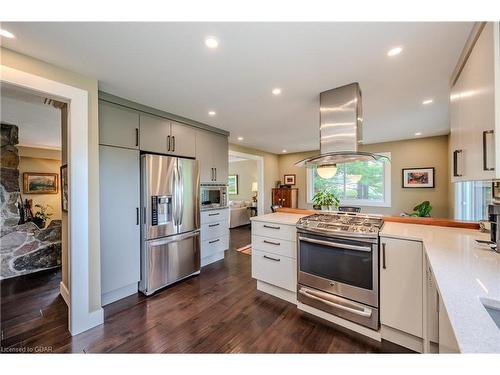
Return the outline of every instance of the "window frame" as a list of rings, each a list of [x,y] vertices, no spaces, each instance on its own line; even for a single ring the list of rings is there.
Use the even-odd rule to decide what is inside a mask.
[[[363,199],[340,199],[340,205],[349,205],[365,207],[391,207],[391,176],[392,178],[391,161],[387,162],[384,162],[384,199],[378,201]],[[307,190],[307,204],[313,204],[312,200],[314,191],[313,186],[313,168],[307,168],[306,174],[307,184],[306,182]],[[380,152],[379,154],[387,157],[391,159],[391,152]]]

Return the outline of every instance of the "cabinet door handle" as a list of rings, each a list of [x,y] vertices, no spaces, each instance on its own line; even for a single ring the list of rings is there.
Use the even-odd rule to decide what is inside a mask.
[[[172,151],[175,152],[175,136],[172,136]]]
[[[280,246],[280,243],[279,242],[275,242],[267,240],[263,240],[263,242],[269,244],[273,245]]]
[[[460,177],[463,175],[458,173],[458,155],[462,153],[464,151],[462,150],[454,150],[453,153],[453,176],[456,177]]]
[[[494,134],[494,130],[485,130],[487,131],[483,131],[483,170],[486,171],[492,171],[496,169],[493,167],[488,167],[488,160],[487,137],[488,135],[492,135]]]
[[[171,143],[170,138],[171,138],[169,134],[167,137],[167,147],[168,147],[167,151],[171,151]]]
[[[278,258],[274,258],[266,255],[262,256],[267,259],[272,260],[278,262],[281,260]]]
[[[217,181],[217,168],[214,168],[214,181]]]
[[[382,243],[382,265],[383,269],[384,269],[388,268],[386,266],[386,244],[384,243]]]
[[[212,244],[220,241],[220,239],[215,239],[217,240],[209,241],[209,244]]]
[[[215,227],[220,225],[220,223],[215,223],[217,224],[210,224],[209,227]]]
[[[135,130],[135,146],[138,147],[139,145],[139,130],[137,127]]]
[[[279,230],[280,228],[279,226],[263,225],[264,228],[273,229]]]
[[[136,207],[136,225],[139,225],[140,218],[139,211],[139,207]]]
[[[217,216],[221,214],[219,213],[213,213],[211,214],[207,215],[209,216]]]

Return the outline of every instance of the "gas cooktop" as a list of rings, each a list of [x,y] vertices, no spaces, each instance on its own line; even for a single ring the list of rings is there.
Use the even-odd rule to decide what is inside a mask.
[[[331,213],[320,213],[307,216],[300,219],[297,224],[297,228],[306,231],[316,232],[327,235],[333,235],[341,233],[345,235],[351,234],[357,237],[378,237],[378,233],[383,224],[383,216],[369,215],[355,213],[333,212]]]

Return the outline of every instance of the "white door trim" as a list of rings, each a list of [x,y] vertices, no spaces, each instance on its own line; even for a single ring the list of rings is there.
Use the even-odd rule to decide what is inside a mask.
[[[264,204],[264,160],[263,156],[256,155],[252,154],[229,150],[228,155],[257,161],[258,196],[257,205],[258,215],[264,214],[265,211]]]
[[[0,81],[19,87],[38,92],[42,95],[68,103],[68,181],[69,197],[68,224],[69,296],[69,329],[72,336],[103,323],[103,311],[101,307],[93,312],[90,308],[89,251],[89,212],[88,208],[89,198],[88,163],[88,92],[84,90],[2,65],[1,64]]]

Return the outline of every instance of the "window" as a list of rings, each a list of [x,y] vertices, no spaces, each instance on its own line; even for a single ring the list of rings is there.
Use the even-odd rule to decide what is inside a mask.
[[[468,181],[466,182],[459,182],[455,183],[455,219],[467,221],[476,221],[488,219],[487,206],[492,203],[492,185],[491,181]]]
[[[337,195],[340,199],[342,205],[373,206],[391,207],[391,166],[390,162],[380,161],[363,161],[341,164],[337,164],[337,172],[335,176],[328,179],[324,179],[319,176],[315,168],[308,169],[308,203],[312,203],[312,200],[315,193],[326,188],[331,188]],[[384,153],[382,154],[390,158],[390,153]]]

